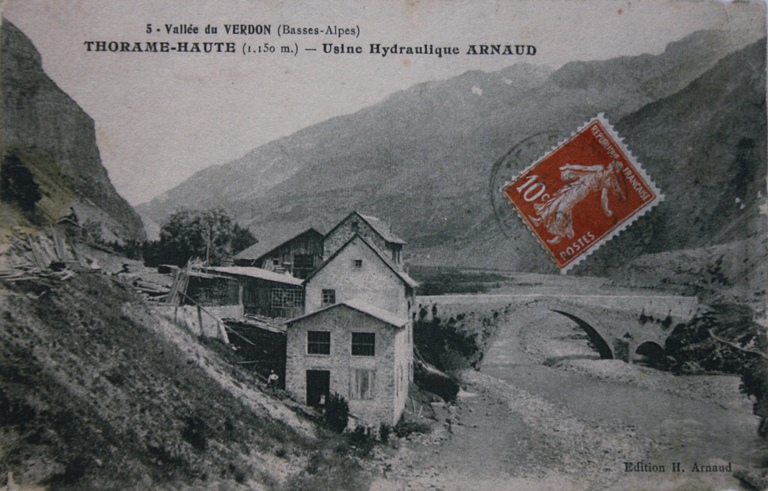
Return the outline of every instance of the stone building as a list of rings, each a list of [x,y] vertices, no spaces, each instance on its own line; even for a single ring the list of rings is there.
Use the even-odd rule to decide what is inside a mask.
[[[309,313],[332,304],[353,299],[360,299],[374,306],[408,318],[413,307],[415,290],[417,283],[399,266],[369,240],[359,235],[354,235],[316,270],[305,279],[305,312]]]
[[[407,398],[412,356],[412,338],[409,319],[358,300],[347,300],[288,321],[286,333],[286,389],[308,405],[317,406],[332,393],[338,393],[348,401],[350,413],[360,424],[375,427],[382,423],[395,425],[402,414]]]
[[[406,242],[391,232],[390,227],[378,218],[361,214],[355,210],[341,221],[326,234],[323,243],[323,258],[327,260],[331,256],[345,244],[355,235],[359,235],[365,238],[388,256],[397,265],[402,265],[402,250]]]
[[[413,315],[416,283],[404,270],[400,262],[400,252],[405,242],[391,234],[379,220],[355,213],[349,215],[326,236],[324,249],[333,251],[318,268],[305,279],[305,315],[287,322],[286,389],[308,405],[317,405],[331,393],[338,393],[349,401],[351,415],[363,424],[376,427],[379,423],[396,424],[404,410],[409,382],[413,380]],[[341,244],[335,243],[344,237],[346,241]],[[349,234],[354,229],[362,233]]]

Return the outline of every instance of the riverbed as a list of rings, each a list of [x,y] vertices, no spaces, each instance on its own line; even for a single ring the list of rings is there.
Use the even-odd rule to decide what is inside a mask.
[[[640,365],[631,365],[615,360],[600,360],[583,335],[570,320],[551,312],[534,309],[519,312],[498,328],[478,371],[470,370],[462,374],[464,389],[457,403],[440,412],[434,432],[405,442],[394,457],[386,460],[388,472],[373,485],[378,489],[508,490],[523,489],[632,489],[703,490],[748,489],[731,473],[737,466],[762,467],[768,460],[768,445],[757,437],[758,418],[751,414],[751,401],[738,391],[739,379],[732,375],[677,376]],[[694,472],[705,467],[715,472]]]

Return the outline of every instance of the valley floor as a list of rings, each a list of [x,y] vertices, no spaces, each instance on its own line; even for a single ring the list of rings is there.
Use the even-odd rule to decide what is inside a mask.
[[[374,470],[379,476],[372,489],[500,490],[597,489],[653,489],[686,490],[747,489],[730,472],[694,473],[693,465],[759,466],[768,456],[768,446],[757,438],[757,418],[751,414],[751,402],[739,393],[737,376],[679,376],[614,360],[599,360],[566,318],[539,311],[521,315],[501,326],[483,361],[482,370],[462,372],[464,389],[455,405],[437,409],[438,426],[432,433],[407,440],[393,457],[382,456]],[[626,471],[627,463],[656,466],[657,472]],[[679,462],[684,472],[672,472],[673,462]]]
[[[730,472],[692,473],[693,464],[761,467],[768,459],[768,445],[758,439],[751,404],[739,391],[736,376],[680,376],[614,360],[600,360],[571,320],[544,309],[519,310],[494,328],[479,371],[467,370],[460,374],[464,388],[455,404],[435,404],[421,415],[434,426],[429,434],[415,434],[373,447],[372,455],[360,458],[345,440],[329,434],[302,416],[300,406],[278,394],[262,391],[256,377],[227,362],[224,345],[204,342],[153,312],[130,288],[136,274],[148,279],[147,271],[119,274],[122,265],[103,257],[101,273],[82,273],[70,279],[21,282],[0,291],[3,328],[0,339],[0,483],[13,470],[17,483],[40,484],[50,489],[309,489],[439,490],[746,489]],[[663,472],[627,472],[627,463],[665,467]],[[487,311],[476,308],[474,322],[483,327]],[[685,473],[673,473],[672,462],[679,462]]]

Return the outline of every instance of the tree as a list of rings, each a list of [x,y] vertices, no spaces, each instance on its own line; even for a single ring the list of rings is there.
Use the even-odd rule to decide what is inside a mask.
[[[257,242],[256,239],[249,229],[242,227],[236,222],[233,229],[232,248],[233,253],[236,254],[246,249]]]
[[[222,209],[211,209],[202,211],[182,209],[172,214],[162,226],[156,252],[158,263],[175,264],[182,267],[190,258],[199,258],[205,261],[207,265],[212,266],[220,265],[235,253],[255,243],[256,239],[250,231],[236,223]]]
[[[28,212],[34,211],[37,203],[42,197],[39,186],[35,181],[32,172],[24,165],[19,157],[14,154],[10,154],[4,158],[0,172],[0,199],[5,202],[18,205],[21,210]]]

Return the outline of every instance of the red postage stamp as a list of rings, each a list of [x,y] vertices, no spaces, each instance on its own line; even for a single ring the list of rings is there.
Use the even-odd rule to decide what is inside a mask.
[[[601,113],[588,122],[571,137],[550,151],[503,188],[503,192],[517,209],[518,213],[558,266],[563,274],[659,203],[663,196]]]

